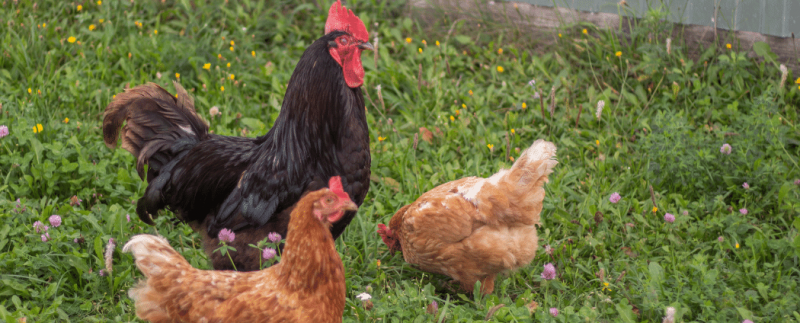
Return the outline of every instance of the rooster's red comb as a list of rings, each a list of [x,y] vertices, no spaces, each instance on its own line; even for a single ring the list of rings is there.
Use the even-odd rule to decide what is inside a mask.
[[[366,42],[370,39],[366,28],[364,24],[352,11],[347,9],[342,5],[340,0],[338,0],[330,6],[328,18],[325,27],[325,34],[335,31],[344,31],[349,33],[359,40]]]
[[[343,187],[340,176],[333,176],[329,181],[329,189],[340,198],[345,199],[349,199],[349,195],[343,190]]]

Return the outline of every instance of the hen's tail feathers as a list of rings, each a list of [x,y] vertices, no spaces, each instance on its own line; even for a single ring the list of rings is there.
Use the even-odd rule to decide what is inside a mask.
[[[147,164],[152,171],[148,171],[148,180],[152,180],[152,175],[157,175],[159,168],[170,161],[173,156],[180,151],[181,142],[189,144],[205,139],[208,135],[208,125],[196,114],[193,99],[179,83],[173,82],[178,94],[174,97],[167,91],[156,84],[152,83],[135,87],[120,94],[105,109],[103,125],[104,141],[109,148],[115,148],[121,131],[122,147],[132,153],[137,159],[137,170],[140,176],[144,178],[144,165]],[[124,122],[128,122],[125,126],[121,127]]]
[[[497,181],[498,188],[507,195],[508,202],[516,207],[529,211],[530,216],[529,220],[534,224],[538,224],[545,193],[543,185],[548,181],[548,175],[552,173],[558,162],[555,158],[557,149],[553,143],[541,139],[536,141],[527,149],[523,152],[519,158],[509,170],[502,170],[491,177],[490,181]]]
[[[140,177],[145,178],[144,165],[148,165],[147,175],[148,187],[144,197],[139,200],[137,207],[137,213],[144,222],[153,225],[152,220],[165,205],[162,189],[168,184],[172,175],[171,169],[179,159],[197,143],[208,137],[208,125],[197,115],[192,98],[180,84],[173,82],[178,94],[174,96],[156,84],[151,83],[130,89],[118,95],[108,106],[104,114],[103,129],[105,143],[110,148],[116,148],[118,137],[122,136],[122,147],[132,153],[137,159],[137,170]],[[124,121],[125,126],[119,131]]]
[[[137,316],[152,322],[170,322],[168,313],[163,309],[163,291],[156,290],[153,286],[158,284],[152,282],[156,277],[166,275],[177,270],[185,273],[191,267],[188,262],[170,246],[166,238],[145,234],[141,234],[133,237],[123,248],[123,252],[131,252],[134,256],[136,265],[146,278],[129,290],[129,296],[134,300]]]

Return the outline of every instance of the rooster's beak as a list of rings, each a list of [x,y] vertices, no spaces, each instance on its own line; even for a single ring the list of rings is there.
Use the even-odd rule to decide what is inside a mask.
[[[358,45],[358,47],[359,49],[364,50],[375,50],[373,45],[371,43],[367,42],[364,42]]]
[[[350,201],[346,201],[344,204],[342,209],[346,211],[357,211],[358,207],[354,202]]]

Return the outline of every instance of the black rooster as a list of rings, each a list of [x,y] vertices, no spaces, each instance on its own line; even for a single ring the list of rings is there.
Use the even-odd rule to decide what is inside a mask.
[[[136,156],[139,175],[144,178],[144,165],[148,165],[147,174],[148,187],[137,205],[137,213],[144,222],[152,224],[159,210],[167,208],[203,235],[205,248],[215,269],[233,269],[228,258],[212,252],[218,245],[217,235],[223,227],[236,232],[236,240],[230,244],[238,250],[231,255],[237,270],[250,271],[259,269],[260,250],[247,246],[262,240],[271,232],[277,232],[286,237],[290,211],[304,193],[324,188],[331,176],[341,176],[345,190],[360,207],[369,188],[370,163],[369,140],[364,101],[361,91],[364,73],[360,55],[363,50],[372,50],[364,23],[338,1],[331,6],[324,35],[305,50],[290,79],[279,116],[267,134],[257,138],[227,137],[208,133],[208,125],[196,114],[192,97],[176,82],[177,97],[155,84],[142,85],[119,94],[106,108],[103,125],[104,139],[108,147],[115,148],[123,121],[128,121],[122,129],[122,147]],[[351,210],[331,228],[334,239],[339,236],[355,215]]]

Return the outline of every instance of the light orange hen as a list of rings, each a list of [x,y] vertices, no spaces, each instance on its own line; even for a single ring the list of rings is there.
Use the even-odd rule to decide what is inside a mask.
[[[539,224],[545,194],[544,185],[557,162],[555,158],[557,148],[553,143],[538,139],[521,156],[510,169],[501,171],[488,178],[470,177],[443,184],[424,194],[411,204],[403,207],[391,218],[388,227],[380,223],[378,232],[391,251],[402,251],[405,260],[425,271],[447,275],[458,281],[465,290],[471,291],[476,281],[481,281],[482,293],[487,294],[493,292],[495,276],[500,273],[517,269],[531,263],[538,246],[538,239],[535,225]]]
[[[343,190],[339,176],[330,179],[330,189],[325,188],[309,193],[300,199],[290,216],[287,239],[280,264],[259,271],[247,272],[201,270],[194,268],[161,237],[143,234],[135,236],[125,245],[123,251],[133,253],[137,266],[147,277],[128,293],[135,301],[136,313],[139,318],[154,322],[341,322],[345,303],[345,284],[342,260],[335,249],[330,229],[331,224],[341,219],[346,211],[355,211],[357,207]]]

